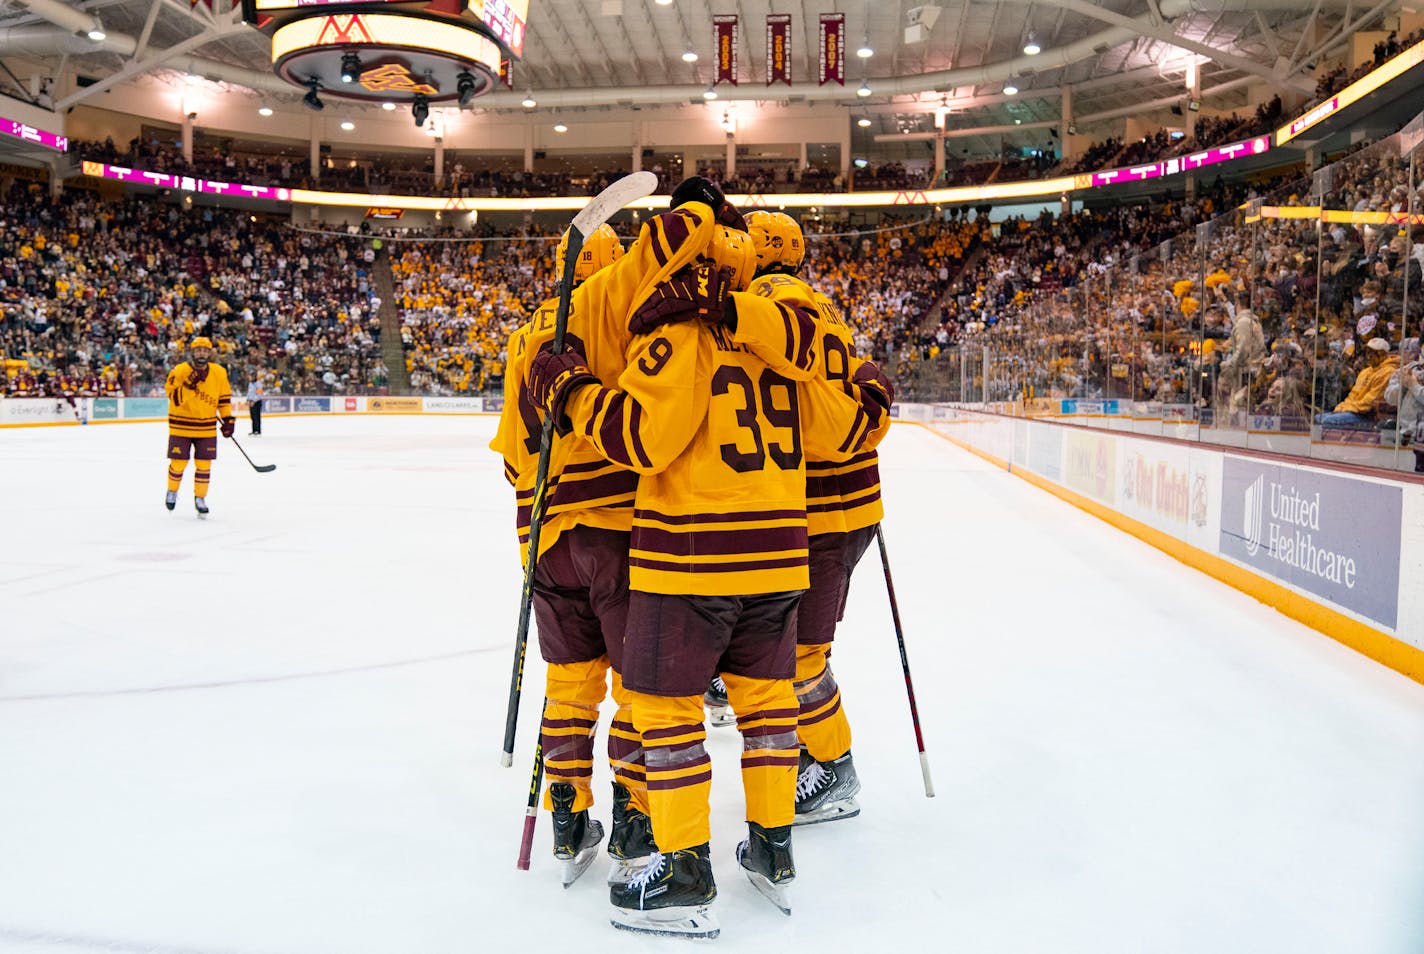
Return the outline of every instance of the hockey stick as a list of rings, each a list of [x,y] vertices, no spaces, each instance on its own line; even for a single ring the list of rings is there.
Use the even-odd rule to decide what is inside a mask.
[[[519,856],[517,862],[517,869],[525,871],[529,870],[532,847],[540,796],[544,766],[542,747],[542,738],[536,744],[534,764],[521,840]]]
[[[520,695],[532,605],[534,575],[541,526],[546,503],[547,481],[553,432],[553,420],[546,416],[541,431],[528,542],[507,709],[501,764],[506,767],[512,766]],[[650,172],[636,172],[617,180],[593,198],[571,223],[562,275],[552,348],[555,354],[562,352],[570,307],[574,271],[584,240],[615,213],[629,203],[650,195],[657,188],[657,176]]]
[[[276,470],[276,464],[259,465],[255,464],[250,457],[242,447],[235,437],[229,436],[228,438],[238,449],[242,455],[257,473],[268,473]]]
[[[881,527],[877,524],[876,535],[882,563],[908,698],[911,716],[917,743],[925,793],[926,797],[933,798],[935,795],[923,739],[907,655],[905,643],[884,536]]]

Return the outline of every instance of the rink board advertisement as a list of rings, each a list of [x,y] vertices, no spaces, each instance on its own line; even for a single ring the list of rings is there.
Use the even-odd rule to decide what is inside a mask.
[[[1267,460],[1227,456],[1224,462],[1221,509],[1220,553],[1391,628],[1397,625],[1402,521],[1402,488],[1369,480],[1278,464]]]
[[[908,404],[901,415],[995,458],[1132,521],[1119,526],[1137,535],[1134,525],[1158,531],[1255,578],[1284,586],[1317,606],[1342,614],[1415,648],[1424,650],[1424,486],[1274,462],[1271,458],[1239,455],[1219,445],[1174,442],[1122,431],[1088,428],[1075,423],[1015,418],[974,408],[950,408],[947,419]],[[1230,570],[1206,570],[1229,582]],[[1113,418],[1102,418],[1101,425],[1112,427]]]

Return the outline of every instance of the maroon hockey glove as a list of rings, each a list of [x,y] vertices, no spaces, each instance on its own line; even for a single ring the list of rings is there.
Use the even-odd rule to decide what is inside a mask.
[[[629,322],[629,332],[636,336],[649,333],[662,325],[697,319],[713,324],[721,324],[725,316],[725,305],[733,289],[733,273],[730,267],[717,267],[710,263],[700,263],[686,266],[655,287],[651,295],[633,314]]]
[[[235,430],[235,419],[230,417],[221,419],[220,424],[220,429],[221,435],[225,438],[231,438]]]
[[[852,383],[860,388],[862,405],[877,426],[885,413],[887,413],[894,401],[894,390],[891,383],[880,367],[873,362],[865,361],[857,368],[852,377]]]
[[[197,389],[200,384],[204,381],[208,375],[208,367],[205,366],[201,368],[194,368],[190,373],[184,384],[191,389]]]
[[[717,210],[716,223],[742,232],[747,232],[748,228],[741,214],[732,203],[724,200],[722,206]]]
[[[546,350],[540,350],[531,363],[528,381],[529,392],[535,404],[553,419],[555,431],[563,437],[572,431],[572,423],[564,413],[567,402],[575,391],[583,386],[600,384],[599,380],[587,366],[585,356],[567,345],[563,353],[556,355]]]

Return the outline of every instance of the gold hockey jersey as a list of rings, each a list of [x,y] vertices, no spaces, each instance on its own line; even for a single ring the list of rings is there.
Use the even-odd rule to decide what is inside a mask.
[[[168,421],[170,435],[195,438],[213,437],[216,421],[234,416],[231,409],[231,389],[227,371],[220,365],[210,362],[206,378],[195,388],[190,388],[186,382],[195,369],[186,361],[179,364],[168,373],[165,388],[168,399]]]
[[[876,447],[888,432],[891,420],[888,414],[882,416],[868,434],[859,451],[852,458],[808,455],[806,493],[809,534],[814,535],[855,530],[876,524],[883,518]],[[798,370],[808,366],[834,385],[853,395],[852,376],[865,361],[856,355],[852,332],[831,300],[797,277],[781,274],[768,274],[755,279],[747,291],[738,296],[738,315],[758,315],[773,310],[779,314],[814,315],[816,329],[814,346],[815,360],[779,368],[785,375],[798,377]]]
[[[824,458],[849,457],[861,448],[872,422],[854,393],[819,379],[799,383],[782,374],[719,326],[689,322],[666,326],[635,341],[628,365],[616,388],[587,386],[574,392],[566,409],[574,428],[610,459],[640,473],[630,545],[630,587],[638,591],[690,595],[747,595],[798,590],[808,587],[805,457],[809,454]]]

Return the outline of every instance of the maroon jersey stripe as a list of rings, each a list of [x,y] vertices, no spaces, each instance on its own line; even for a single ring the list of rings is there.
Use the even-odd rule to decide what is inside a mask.
[[[670,779],[662,779],[648,778],[647,783],[648,791],[662,791],[688,787],[710,781],[712,776],[710,770],[698,774]],[[790,764],[797,765],[797,760],[793,757]]]
[[[807,532],[804,525],[790,527],[701,530],[691,532],[664,530],[643,526],[634,527],[632,544],[636,549],[653,551],[672,556],[693,556],[726,555],[804,549],[807,545]]]
[[[743,755],[741,759],[741,767],[744,769],[753,767],[798,766],[798,758],[795,753],[788,756],[753,756]]]
[[[634,514],[635,520],[650,521],[667,524],[676,525],[695,523],[720,523],[799,519],[804,514],[800,509],[790,510],[750,510],[727,514],[703,513],[672,515],[646,508],[637,508]]]
[[[770,569],[804,567],[808,565],[808,558],[804,552],[798,556],[775,559],[751,560],[712,564],[692,564],[664,561],[648,558],[630,556],[629,563],[631,567],[691,574],[732,573]]]

